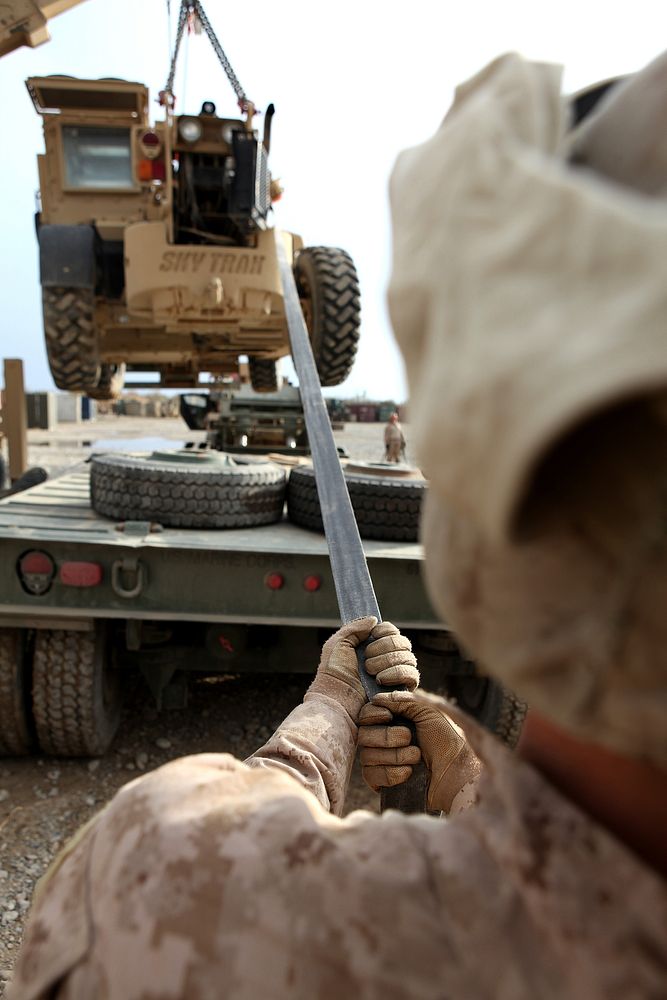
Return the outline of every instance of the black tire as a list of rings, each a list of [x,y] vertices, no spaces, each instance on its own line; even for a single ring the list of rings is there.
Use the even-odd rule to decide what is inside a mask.
[[[27,637],[26,629],[0,629],[0,756],[19,756],[29,753],[33,744],[29,722],[29,708]]]
[[[514,748],[518,742],[527,708],[526,704],[495,680],[474,674],[467,676],[456,676],[448,678],[445,682],[447,696],[451,699],[510,748]]]
[[[422,687],[430,691],[443,695],[454,702],[511,748],[515,747],[519,738],[527,706],[510,691],[494,680],[480,673],[474,662],[464,655],[449,633],[433,633],[417,632],[412,637],[413,648],[420,666]]]
[[[418,539],[419,521],[421,505],[427,486],[424,479],[396,479],[380,475],[374,476],[345,471],[345,476],[353,509],[361,537],[371,539],[413,541]],[[323,531],[323,525],[314,472],[311,466],[297,466],[291,470],[287,492],[288,516],[293,523],[312,530]]]
[[[52,376],[57,387],[67,391],[88,393],[95,390],[100,380],[101,368],[94,318],[94,290],[85,288],[52,287],[42,289],[44,329],[47,355]]]
[[[100,376],[98,384],[96,388],[88,391],[87,394],[90,398],[97,400],[114,400],[120,397],[124,384],[125,378],[126,364],[121,364],[117,365],[102,363]]]
[[[12,495],[32,488],[48,480],[48,475],[45,469],[41,467],[31,467],[5,491],[5,495]]]
[[[344,381],[352,369],[357,349],[360,330],[360,305],[359,284],[355,266],[350,256],[340,248],[312,247],[301,250],[296,259],[294,268],[295,278],[308,328],[315,361],[322,386],[335,386]]]
[[[99,513],[116,520],[144,520],[155,521],[167,526],[211,528],[249,527],[273,523],[282,518],[286,485],[284,468],[264,460],[228,455],[217,452],[192,450],[168,456],[159,454],[140,456],[110,454],[93,457],[91,467],[91,500],[93,508]]]
[[[253,391],[261,393],[276,392],[278,389],[278,383],[277,366],[274,360],[249,357],[249,371],[251,384]]]
[[[61,630],[41,630],[36,633],[33,666],[33,713],[39,746],[43,752],[58,756],[101,756],[109,748],[119,725],[121,703],[119,677],[108,666],[106,629],[98,624],[93,632]]]

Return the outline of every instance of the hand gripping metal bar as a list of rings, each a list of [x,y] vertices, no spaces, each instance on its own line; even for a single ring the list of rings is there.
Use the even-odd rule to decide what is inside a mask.
[[[382,620],[326,408],[292,269],[289,263],[282,234],[276,230],[277,252],[293,362],[297,373],[325,534],[340,613],[343,624],[370,614]],[[409,781],[382,792],[382,809],[395,808],[405,812],[426,812],[427,771],[422,764],[415,767]],[[369,700],[381,690],[376,681],[366,670],[364,664],[366,642],[357,649],[360,679]]]

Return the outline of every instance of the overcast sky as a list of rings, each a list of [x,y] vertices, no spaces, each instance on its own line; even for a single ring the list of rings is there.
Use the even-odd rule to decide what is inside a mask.
[[[667,7],[652,0],[620,5],[596,0],[545,4],[520,0],[468,0],[466,4],[416,0],[337,0],[331,4],[308,0],[256,0],[252,3],[204,0],[205,9],[245,91],[261,110],[272,100],[276,105],[270,162],[273,175],[280,178],[286,191],[275,212],[275,224],[301,234],[307,245],[341,246],[352,254],[360,274],[363,312],[361,344],[355,368],[346,383],[329,394],[404,399],[406,389],[402,363],[394,344],[384,304],[391,247],[386,189],[397,152],[432,135],[451,101],[454,87],[499,54],[513,49],[530,58],[563,64],[567,90],[642,67],[667,44]],[[37,183],[36,154],[43,149],[41,126],[23,83],[28,76],[61,73],[90,78],[113,76],[147,83],[153,100],[168,74],[170,35],[173,43],[179,0],[171,0],[171,28],[168,21],[166,0],[89,0],[50,23],[52,41],[36,49],[20,49],[0,61],[2,157],[0,161],[3,237],[0,241],[0,272],[2,284],[1,355],[23,357],[29,390],[53,389],[43,345],[37,250],[33,221]],[[219,114],[236,115],[234,95],[205,37],[190,36],[182,47],[175,87],[179,112],[197,113],[204,98],[216,101]]]

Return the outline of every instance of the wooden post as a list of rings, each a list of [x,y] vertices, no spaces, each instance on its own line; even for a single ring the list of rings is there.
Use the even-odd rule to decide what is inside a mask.
[[[27,414],[24,388],[23,365],[21,359],[4,359],[4,391],[2,397],[2,408],[0,412],[0,435],[7,438],[8,445],[10,481],[15,482],[27,470]]]

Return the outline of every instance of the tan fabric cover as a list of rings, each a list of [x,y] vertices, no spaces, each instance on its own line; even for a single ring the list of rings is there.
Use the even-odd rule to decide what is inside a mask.
[[[325,699],[319,709],[328,726],[323,744],[312,721],[314,705],[301,706],[247,766],[226,755],[209,754],[177,760],[125,786],[44,885],[30,919],[10,994],[11,1000],[220,1000],[359,997],[363,1000],[439,1000],[443,997],[508,1000],[657,1000],[667,995],[667,891],[662,881],[605,832],[561,798],[533,771],[475,728],[472,734],[476,751],[487,764],[479,786],[479,804],[452,820],[357,812],[342,820],[328,812],[329,800],[342,801],[347,766],[331,766],[332,747],[346,745],[350,717]],[[325,772],[334,776],[336,787],[323,782]]]
[[[408,369],[413,437],[433,489],[460,513],[472,516],[491,540],[505,539],[535,463],[556,438],[586,416],[612,401],[667,384],[666,315],[667,206],[567,166],[559,154],[568,123],[558,67],[532,63],[508,54],[458,90],[453,107],[433,139],[400,155],[391,180],[394,251],[389,298],[392,323]]]
[[[667,386],[667,206],[568,165],[561,154],[566,124],[559,69],[507,55],[460,89],[443,126],[429,142],[400,156],[391,182],[395,258],[389,296],[395,332],[406,359],[415,443],[430,484],[423,526],[430,596],[470,654],[528,702],[581,737],[667,765],[666,615],[667,555],[664,525],[667,490],[667,423],[656,391]],[[620,404],[641,391],[646,401]]]

